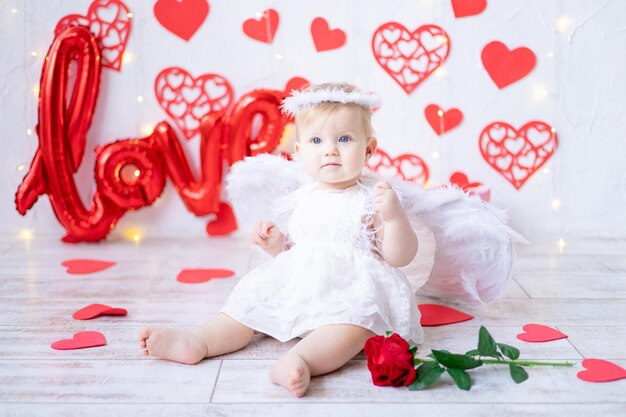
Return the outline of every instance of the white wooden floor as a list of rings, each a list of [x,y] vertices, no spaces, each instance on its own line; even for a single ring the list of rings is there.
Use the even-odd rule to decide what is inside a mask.
[[[258,335],[245,350],[190,366],[143,358],[138,347],[136,333],[142,325],[185,326],[203,322],[221,306],[238,277],[263,261],[263,256],[242,239],[230,238],[185,240],[164,239],[134,243],[122,241],[88,245],[66,245],[54,238],[37,238],[31,241],[0,240],[0,416],[151,416],[332,416],[403,415],[442,416],[626,416],[626,380],[608,383],[587,383],[576,378],[582,358],[602,358],[626,366],[626,241],[567,242],[562,255],[555,244],[532,244],[519,248],[519,256],[506,298],[490,306],[477,308],[456,307],[475,316],[474,320],[452,325],[425,329],[426,343],[421,349],[423,356],[435,347],[464,352],[475,347],[479,325],[486,325],[497,341],[520,347],[523,359],[576,361],[575,368],[529,368],[530,379],[519,386],[510,381],[507,370],[485,367],[470,371],[475,383],[470,392],[459,391],[447,376],[427,391],[412,392],[402,388],[382,388],[373,386],[362,354],[336,373],[314,379],[306,396],[298,399],[268,380],[267,370],[294,342],[283,344]],[[108,346],[82,350],[56,351],[49,344],[83,330],[96,330],[106,335]],[[216,267],[234,269],[237,277],[195,285],[178,283],[174,278],[182,268]],[[569,335],[568,339],[538,344],[522,342],[515,338],[525,323],[539,323],[553,326]],[[93,258],[117,261],[116,267],[90,275],[68,275],[60,263],[69,258]],[[128,317],[103,317],[88,321],[72,320],[72,312],[90,303],[102,303],[129,309]]]

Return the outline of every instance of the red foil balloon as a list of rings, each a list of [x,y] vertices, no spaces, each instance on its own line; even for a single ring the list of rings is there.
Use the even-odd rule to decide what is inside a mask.
[[[95,192],[90,209],[86,209],[82,203],[73,176],[81,162],[84,153],[87,131],[91,123],[98,94],[101,69],[101,57],[94,36],[85,27],[73,26],[63,30],[55,37],[44,62],[40,84],[37,134],[39,138],[39,147],[26,175],[16,194],[16,206],[19,213],[25,214],[41,194],[48,194],[55,214],[61,224],[67,231],[64,241],[72,242],[83,241],[96,241],[104,238],[125,211]],[[72,94],[66,109],[70,65],[73,60],[76,64],[76,73]]]
[[[234,107],[230,119],[230,130],[228,134],[228,159],[230,165],[242,159],[246,156],[251,156],[266,152],[271,152],[280,142],[285,125],[290,120],[288,116],[282,113],[280,109],[281,101],[286,97],[286,93],[282,91],[266,90],[255,90],[241,97]],[[254,121],[256,116],[261,116],[262,120],[259,129],[259,133],[253,138]]]

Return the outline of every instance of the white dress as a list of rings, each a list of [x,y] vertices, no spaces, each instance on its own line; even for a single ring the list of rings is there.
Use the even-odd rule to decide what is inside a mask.
[[[388,331],[396,332],[406,339],[419,343],[423,343],[423,334],[420,324],[420,315],[412,289],[406,277],[399,269],[389,266],[376,251],[372,241],[373,233],[371,225],[372,184],[363,182],[342,190],[319,189],[317,183],[308,184],[277,201],[277,205],[292,208],[287,225],[287,236],[291,247],[242,277],[221,311],[247,326],[284,342],[296,337],[302,337],[320,326],[344,323],[361,326],[381,335]]]

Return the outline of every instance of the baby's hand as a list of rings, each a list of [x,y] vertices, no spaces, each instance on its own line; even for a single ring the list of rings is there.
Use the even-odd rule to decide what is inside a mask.
[[[275,223],[270,221],[260,221],[250,235],[250,237],[253,243],[265,250],[282,247],[283,241],[283,234],[278,229]]]
[[[373,193],[374,199],[374,210],[381,215],[384,222],[393,221],[401,216],[403,210],[397,195],[387,182],[382,182],[382,181],[375,184]]]

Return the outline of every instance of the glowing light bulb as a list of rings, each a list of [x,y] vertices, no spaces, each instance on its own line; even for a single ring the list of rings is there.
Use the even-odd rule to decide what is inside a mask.
[[[257,19],[258,19],[262,18],[263,14],[262,12],[258,11],[257,13],[256,11],[256,15],[255,13]]]
[[[561,205],[561,201],[558,199],[554,199],[551,204],[552,208],[552,209],[556,211],[560,209]]]
[[[559,252],[562,253],[563,253],[564,248],[566,244],[565,240],[562,238],[557,241],[557,245],[559,248]]]
[[[556,31],[563,34],[569,31],[570,27],[571,27],[573,22],[571,18],[568,16],[564,15],[557,18],[555,22],[555,27]]]
[[[37,57],[38,55],[39,54],[35,51],[31,51],[31,53],[30,53],[33,57]]]
[[[543,173],[545,174],[549,174],[550,172],[550,168],[547,168],[547,167],[543,169]]]
[[[142,239],[142,232],[140,229],[136,228],[130,228],[125,230],[123,234],[125,238],[136,243],[139,243]]]
[[[123,53],[122,58],[122,64],[127,64],[133,61],[134,59],[134,55],[131,53],[127,51]]]
[[[532,88],[532,92],[534,101],[538,101],[543,100],[547,95],[548,97],[549,91],[543,86],[538,84],[534,84]]]
[[[446,70],[442,67],[440,67],[434,72],[438,77],[442,77],[446,75],[447,74]]]
[[[25,169],[25,165],[23,164],[19,164],[17,168],[19,172],[20,171],[23,171]]]
[[[19,236],[20,239],[26,241],[31,241],[33,238],[33,231],[29,229],[25,229],[20,231]]]
[[[27,135],[29,135],[29,136],[33,134],[33,133],[32,129],[28,128],[26,131]]]
[[[154,129],[152,125],[147,125],[142,128],[142,132],[146,135],[150,135],[152,134]]]
[[[17,14],[19,10],[15,8],[12,8],[11,11],[13,14]]]
[[[39,95],[40,89],[40,85],[38,84],[34,86],[33,89],[35,96],[38,97]]]
[[[141,171],[138,169],[137,168],[134,172],[134,176],[137,177],[139,177],[141,175]]]
[[[437,113],[439,117],[442,117],[444,113],[442,110],[438,110]]]
[[[142,96],[138,96],[137,99],[138,102],[141,103],[145,100],[144,99]]]
[[[547,54],[549,58],[553,58],[554,57],[554,53],[552,52],[548,52],[548,54]]]
[[[556,133],[556,129],[553,127],[550,129],[552,133]]]
[[[133,16],[133,14],[129,12],[130,13],[128,13],[125,15],[129,18],[132,18]]]
[[[281,60],[283,59],[283,55],[279,53],[275,54],[275,59],[280,60]]]
[[[439,153],[437,152],[433,152],[432,157],[433,155],[433,159],[437,159],[439,157]]]

